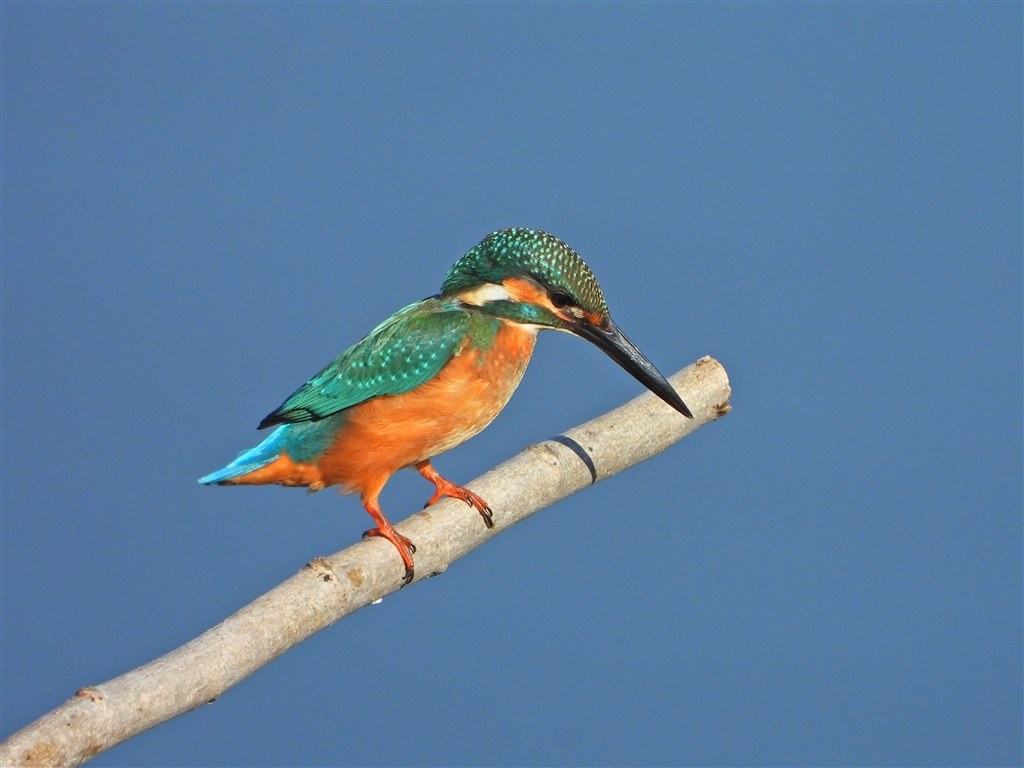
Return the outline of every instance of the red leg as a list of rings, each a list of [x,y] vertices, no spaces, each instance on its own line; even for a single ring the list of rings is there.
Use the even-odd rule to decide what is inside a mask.
[[[414,579],[414,563],[412,555],[417,549],[411,540],[397,532],[393,525],[384,515],[375,495],[363,498],[364,507],[377,524],[377,528],[367,530],[362,537],[380,536],[388,540],[397,550],[402,559],[405,569],[405,574],[402,581],[403,586],[408,584]]]
[[[436,491],[424,507],[431,506],[445,496],[461,500],[473,507],[480,513],[487,528],[493,528],[492,511],[486,501],[468,489],[455,485],[440,475],[432,466],[429,459],[416,464],[417,469],[423,477],[435,485]]]

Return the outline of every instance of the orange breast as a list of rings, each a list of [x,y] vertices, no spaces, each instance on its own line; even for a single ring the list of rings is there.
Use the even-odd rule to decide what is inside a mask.
[[[468,344],[429,382],[405,394],[380,397],[350,408],[337,439],[317,463],[321,484],[326,485],[341,484],[347,491],[358,491],[364,495],[376,495],[395,471],[440,454],[460,444],[485,428],[505,406],[521,380],[534,348],[537,330],[503,322],[490,347],[482,350]]]

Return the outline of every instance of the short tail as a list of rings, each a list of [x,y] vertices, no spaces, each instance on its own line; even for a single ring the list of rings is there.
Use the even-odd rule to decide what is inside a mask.
[[[268,436],[265,440],[255,447],[243,452],[233,461],[223,468],[200,478],[198,482],[203,485],[224,484],[230,484],[233,479],[246,475],[271,463],[281,456],[285,443],[286,426],[281,426]]]

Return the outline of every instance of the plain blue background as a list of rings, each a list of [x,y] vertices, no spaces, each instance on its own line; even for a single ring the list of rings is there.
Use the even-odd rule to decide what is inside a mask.
[[[398,307],[437,291],[447,266],[488,232],[511,224],[548,229],[579,249],[601,280],[616,320],[666,374],[710,353],[731,373],[734,413],[649,462],[543,512],[447,570],[315,636],[206,707],[150,731],[93,761],[106,766],[487,764],[1018,765],[1022,762],[1022,8],[1019,3],[789,4],[465,4],[5,3],[2,8],[3,386],[2,583],[2,735],[8,735],[74,693],[144,663],[194,637],[309,561],[355,542],[370,522],[356,499],[277,488],[209,489],[194,481],[258,440],[255,423],[310,375]],[[597,350],[565,335],[546,334],[517,396],[489,431],[436,462],[443,473],[464,483],[525,446],[585,420],[640,392],[637,384]],[[383,494],[384,509],[397,520],[419,509],[431,488],[413,473],[401,473]]]

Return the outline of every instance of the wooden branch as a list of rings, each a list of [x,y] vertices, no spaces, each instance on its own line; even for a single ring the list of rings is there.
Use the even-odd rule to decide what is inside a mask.
[[[317,557],[298,573],[192,641],[153,661],[100,685],[83,688],[67,702],[0,743],[0,766],[74,766],[149,728],[219,697],[222,693],[310,635],[398,589],[404,570],[390,543],[371,538],[328,557]],[[417,580],[443,571],[451,563],[495,535],[550,504],[656,454],[693,431],[729,412],[730,386],[723,366],[708,356],[670,377],[696,418],[687,420],[649,393],[617,409],[550,440],[535,444],[469,484],[474,491],[487,499],[494,511],[495,528],[485,529],[476,510],[448,499],[405,520],[396,527],[418,545],[415,557]]]

